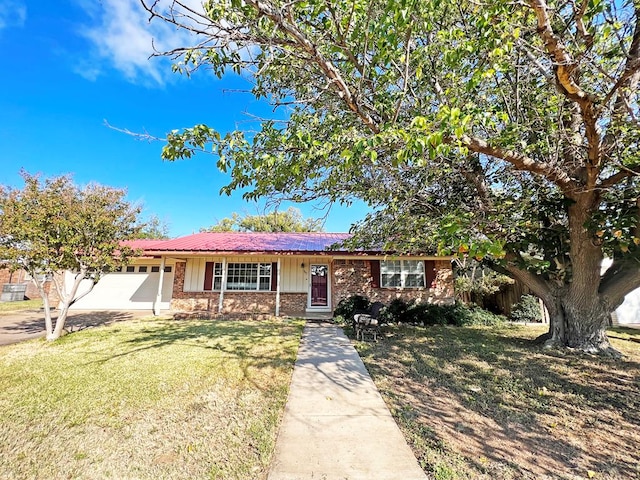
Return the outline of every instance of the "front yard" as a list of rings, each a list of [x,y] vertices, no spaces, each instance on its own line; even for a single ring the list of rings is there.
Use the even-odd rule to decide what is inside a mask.
[[[434,479],[632,479],[640,477],[640,330],[617,330],[610,332],[613,345],[627,356],[622,362],[583,355],[570,355],[557,351],[544,351],[530,342],[545,329],[526,327],[406,327],[391,327],[386,337],[378,343],[356,343],[369,371],[425,471]]]
[[[38,340],[0,348],[0,478],[23,479],[88,479],[111,478],[160,479],[261,479],[266,475],[286,397],[303,325],[301,321],[180,321],[151,319],[124,322],[74,333],[53,344]]]

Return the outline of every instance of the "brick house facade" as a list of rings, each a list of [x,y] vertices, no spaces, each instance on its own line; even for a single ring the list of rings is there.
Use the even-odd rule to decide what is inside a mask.
[[[454,299],[453,282],[453,274],[450,260],[435,260],[427,263],[433,270],[433,279],[426,288],[415,288],[407,289],[382,287],[374,280],[379,273],[374,266],[376,260],[352,259],[354,260],[337,260],[334,269],[333,281],[335,285],[332,305],[336,305],[343,299],[356,294],[366,297],[373,302],[387,303],[396,298],[402,298],[408,301],[412,300],[429,303],[452,303]]]
[[[436,303],[452,303],[454,298],[451,259],[429,255],[394,255],[390,252],[372,251],[346,251],[334,246],[347,238],[349,234],[315,233],[201,233],[166,241],[130,241],[130,246],[142,250],[142,255],[122,271],[106,275],[80,303],[78,308],[98,309],[117,304],[118,308],[163,310],[204,313],[212,315],[249,314],[296,315],[316,312],[331,313],[340,300],[356,294],[365,296],[371,300],[386,303],[396,298]]]

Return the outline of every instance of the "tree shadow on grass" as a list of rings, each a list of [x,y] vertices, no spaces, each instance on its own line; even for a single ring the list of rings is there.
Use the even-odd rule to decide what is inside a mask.
[[[65,322],[65,330],[70,333],[89,328],[104,325],[109,325],[116,322],[130,320],[141,314],[122,311],[87,311],[77,312],[71,311]],[[45,332],[45,320],[43,311],[30,311],[2,316],[2,324],[0,328],[4,333],[11,334],[36,334]],[[58,315],[58,311],[52,308],[52,318],[54,325]]]
[[[249,368],[287,368],[292,366],[295,358],[295,348],[284,347],[280,345],[285,337],[299,338],[303,324],[262,321],[208,320],[193,320],[156,320],[149,322],[149,326],[131,334],[117,349],[106,352],[102,358],[89,362],[105,364],[114,359],[138,354],[150,350],[158,350],[174,346],[213,352],[220,358],[240,361],[245,379],[251,379]],[[297,346],[297,341],[292,346]],[[255,386],[261,388],[260,384]]]
[[[374,377],[394,380],[389,395],[399,407],[400,422],[427,433],[427,442],[453,444],[477,471],[487,471],[481,458],[509,465],[523,476],[551,475],[555,478],[590,471],[610,472],[611,478],[634,478],[640,461],[637,448],[640,437],[640,387],[638,383],[640,364],[633,360],[618,361],[583,355],[572,355],[557,351],[543,351],[528,338],[513,332],[445,327],[417,329],[404,333],[400,331],[380,344],[370,347],[367,365]]]

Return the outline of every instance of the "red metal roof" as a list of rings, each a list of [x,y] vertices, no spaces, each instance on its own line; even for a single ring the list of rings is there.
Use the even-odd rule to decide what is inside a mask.
[[[146,250],[153,249],[157,245],[167,242],[167,240],[149,239],[136,239],[132,240],[128,240],[121,243],[131,248],[136,249]]]
[[[331,245],[349,238],[351,234],[341,233],[265,233],[243,232],[205,232],[163,241],[148,241],[136,240],[128,244],[134,248],[141,248],[148,252],[259,252],[320,252],[328,250]],[[154,242],[145,244],[141,242]]]

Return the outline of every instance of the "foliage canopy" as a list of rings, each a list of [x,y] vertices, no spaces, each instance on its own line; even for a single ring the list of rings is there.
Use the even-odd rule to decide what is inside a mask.
[[[636,0],[589,0],[565,2],[539,0],[479,2],[464,0],[423,2],[408,0],[207,1],[201,13],[175,1],[167,8],[141,0],[151,15],[195,33],[195,43],[167,53],[175,60],[174,70],[188,73],[205,66],[219,76],[232,71],[252,76],[254,95],[289,110],[287,121],[265,119],[256,133],[238,131],[222,134],[204,125],[170,133],[162,157],[170,160],[191,156],[195,150],[209,150],[219,156],[218,167],[232,175],[225,192],[247,188],[246,198],[267,196],[298,201],[319,199],[347,202],[360,197],[375,209],[356,229],[355,243],[383,243],[390,249],[402,251],[430,251],[475,257],[523,282],[545,302],[551,317],[550,342],[589,351],[611,351],[604,331],[610,313],[640,282],[640,175],[640,109],[637,90],[640,77],[640,3]],[[600,270],[604,255],[615,259],[604,275]]]

